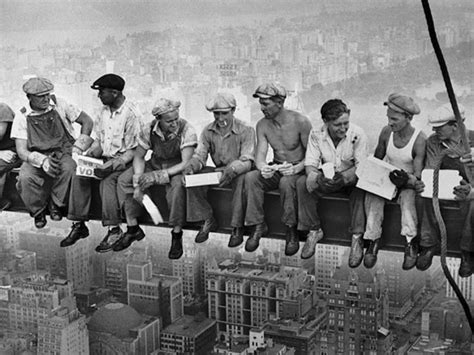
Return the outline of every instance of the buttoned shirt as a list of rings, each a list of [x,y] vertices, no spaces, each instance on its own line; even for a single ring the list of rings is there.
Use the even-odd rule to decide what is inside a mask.
[[[49,107],[44,111],[35,111],[30,108],[23,112],[16,114],[12,126],[11,137],[17,139],[22,139],[27,140],[27,122],[26,117],[29,116],[41,115],[54,109],[57,111],[65,127],[72,137],[75,137],[75,134],[73,124],[77,119],[82,111],[82,110],[60,98],[56,98],[56,103],[51,98]]]
[[[159,137],[163,141],[167,141],[172,139],[176,137],[176,133],[172,133],[165,136],[161,129],[159,125],[159,121],[157,119],[156,122],[153,126],[150,124],[143,124],[140,130],[140,133],[138,137],[138,145],[147,150],[152,149],[150,139],[151,135],[151,131]],[[181,138],[180,148],[181,150],[187,147],[195,147],[197,144],[197,135],[195,130],[193,126],[187,122],[184,128],[182,133]]]
[[[322,164],[329,162],[334,164],[336,172],[342,172],[358,165],[363,160],[367,158],[368,154],[368,140],[364,131],[357,125],[350,123],[349,128],[345,136],[336,147],[330,136],[326,125],[325,124],[320,127],[312,129],[309,136],[305,160],[305,166],[312,166],[319,169]]]
[[[224,136],[220,134],[215,121],[207,125],[201,134],[199,142],[193,157],[197,157],[204,166],[205,164],[209,153],[216,167],[226,166],[233,161],[238,160],[244,161],[251,160],[253,161],[255,156],[256,138],[254,129],[238,119],[234,118],[232,124],[230,131]]]
[[[128,150],[135,148],[137,145],[137,137],[139,133],[142,119],[142,115],[136,106],[131,102],[126,100],[118,110],[111,112],[110,107],[106,105],[102,106],[100,111],[94,122],[94,131],[102,149],[104,157],[113,158],[118,156]]]

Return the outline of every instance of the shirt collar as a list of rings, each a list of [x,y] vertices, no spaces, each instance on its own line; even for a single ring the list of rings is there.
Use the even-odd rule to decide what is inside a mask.
[[[46,113],[51,111],[52,110],[56,107],[56,105],[52,99],[50,99],[49,106],[48,108],[43,111],[39,111],[33,110],[28,104],[27,108],[28,107],[26,112],[25,115],[30,116],[38,116]]]
[[[234,116],[234,119],[232,120],[230,132],[234,133],[235,134],[240,134],[242,131],[242,125]],[[215,122],[212,122],[208,129],[208,130],[213,131],[217,133],[219,133],[216,120]]]
[[[172,133],[171,133],[166,136],[165,135],[161,129],[159,125],[159,120],[157,120],[152,129],[153,133],[154,133],[159,136],[162,140],[168,140],[172,139],[177,136],[181,120],[182,119],[178,119],[178,129],[176,132]]]
[[[123,111],[127,104],[127,100],[125,100],[120,107],[113,112],[113,114],[119,114]],[[110,106],[106,105],[103,105],[103,110],[105,110],[109,112],[111,112]]]

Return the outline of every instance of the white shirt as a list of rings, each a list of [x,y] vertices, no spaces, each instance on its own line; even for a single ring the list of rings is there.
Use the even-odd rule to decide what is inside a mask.
[[[320,127],[312,129],[309,136],[305,160],[305,166],[312,166],[319,169],[322,164],[329,162],[334,164],[336,172],[341,172],[358,165],[363,160],[367,158],[368,154],[368,140],[364,131],[358,126],[351,123],[345,137],[339,143],[336,148],[329,134],[325,124]]]

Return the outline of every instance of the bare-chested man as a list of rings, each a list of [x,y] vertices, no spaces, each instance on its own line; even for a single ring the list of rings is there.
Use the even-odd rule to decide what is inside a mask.
[[[267,234],[268,228],[264,220],[264,192],[279,188],[280,192],[280,199],[283,210],[282,221],[287,226],[285,255],[294,255],[299,250],[299,239],[297,233],[297,207],[296,182],[299,176],[304,173],[304,160],[308,137],[312,127],[308,118],[298,113],[284,108],[284,101],[286,97],[286,92],[284,88],[272,83],[259,85],[252,97],[259,98],[259,100],[264,117],[258,121],[256,128],[257,136],[256,166],[258,170],[247,173],[245,180],[245,186],[247,198],[247,206],[245,224],[255,227],[247,241],[245,247],[246,251],[252,252],[258,248],[260,238]],[[273,150],[274,159],[270,164],[266,160],[269,145]]]

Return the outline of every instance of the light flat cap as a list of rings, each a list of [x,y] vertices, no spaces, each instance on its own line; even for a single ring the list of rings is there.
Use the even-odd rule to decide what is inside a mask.
[[[0,103],[0,122],[12,122],[14,118],[15,114],[12,109],[8,105],[4,103]]]
[[[236,100],[234,96],[232,94],[228,93],[217,93],[211,98],[205,106],[208,111],[215,112],[227,112],[231,110],[236,107]]]
[[[23,91],[27,94],[35,95],[38,96],[42,96],[50,93],[54,90],[54,86],[50,80],[42,77],[33,77],[35,78],[31,78],[23,84]]]
[[[125,84],[125,80],[121,77],[119,75],[113,74],[106,74],[94,81],[94,82],[91,87],[91,88],[96,90],[103,89],[108,88],[106,89],[111,89],[119,91],[123,91]]]
[[[429,124],[433,127],[440,127],[451,121],[456,121],[456,119],[450,103],[447,103],[434,110],[429,117]],[[458,104],[458,109],[460,113],[463,122],[465,118],[465,110],[462,105]]]
[[[285,88],[277,84],[273,83],[264,83],[258,87],[253,95],[254,98],[265,98],[278,97],[284,99],[286,98],[287,94]]]
[[[407,113],[411,115],[415,115],[421,112],[419,107],[414,101],[411,97],[398,93],[393,93],[389,95],[387,101],[383,103],[394,111],[401,113]]]
[[[156,101],[152,110],[152,115],[157,116],[165,114],[179,109],[181,102],[178,100],[172,100],[164,98],[161,98]]]

